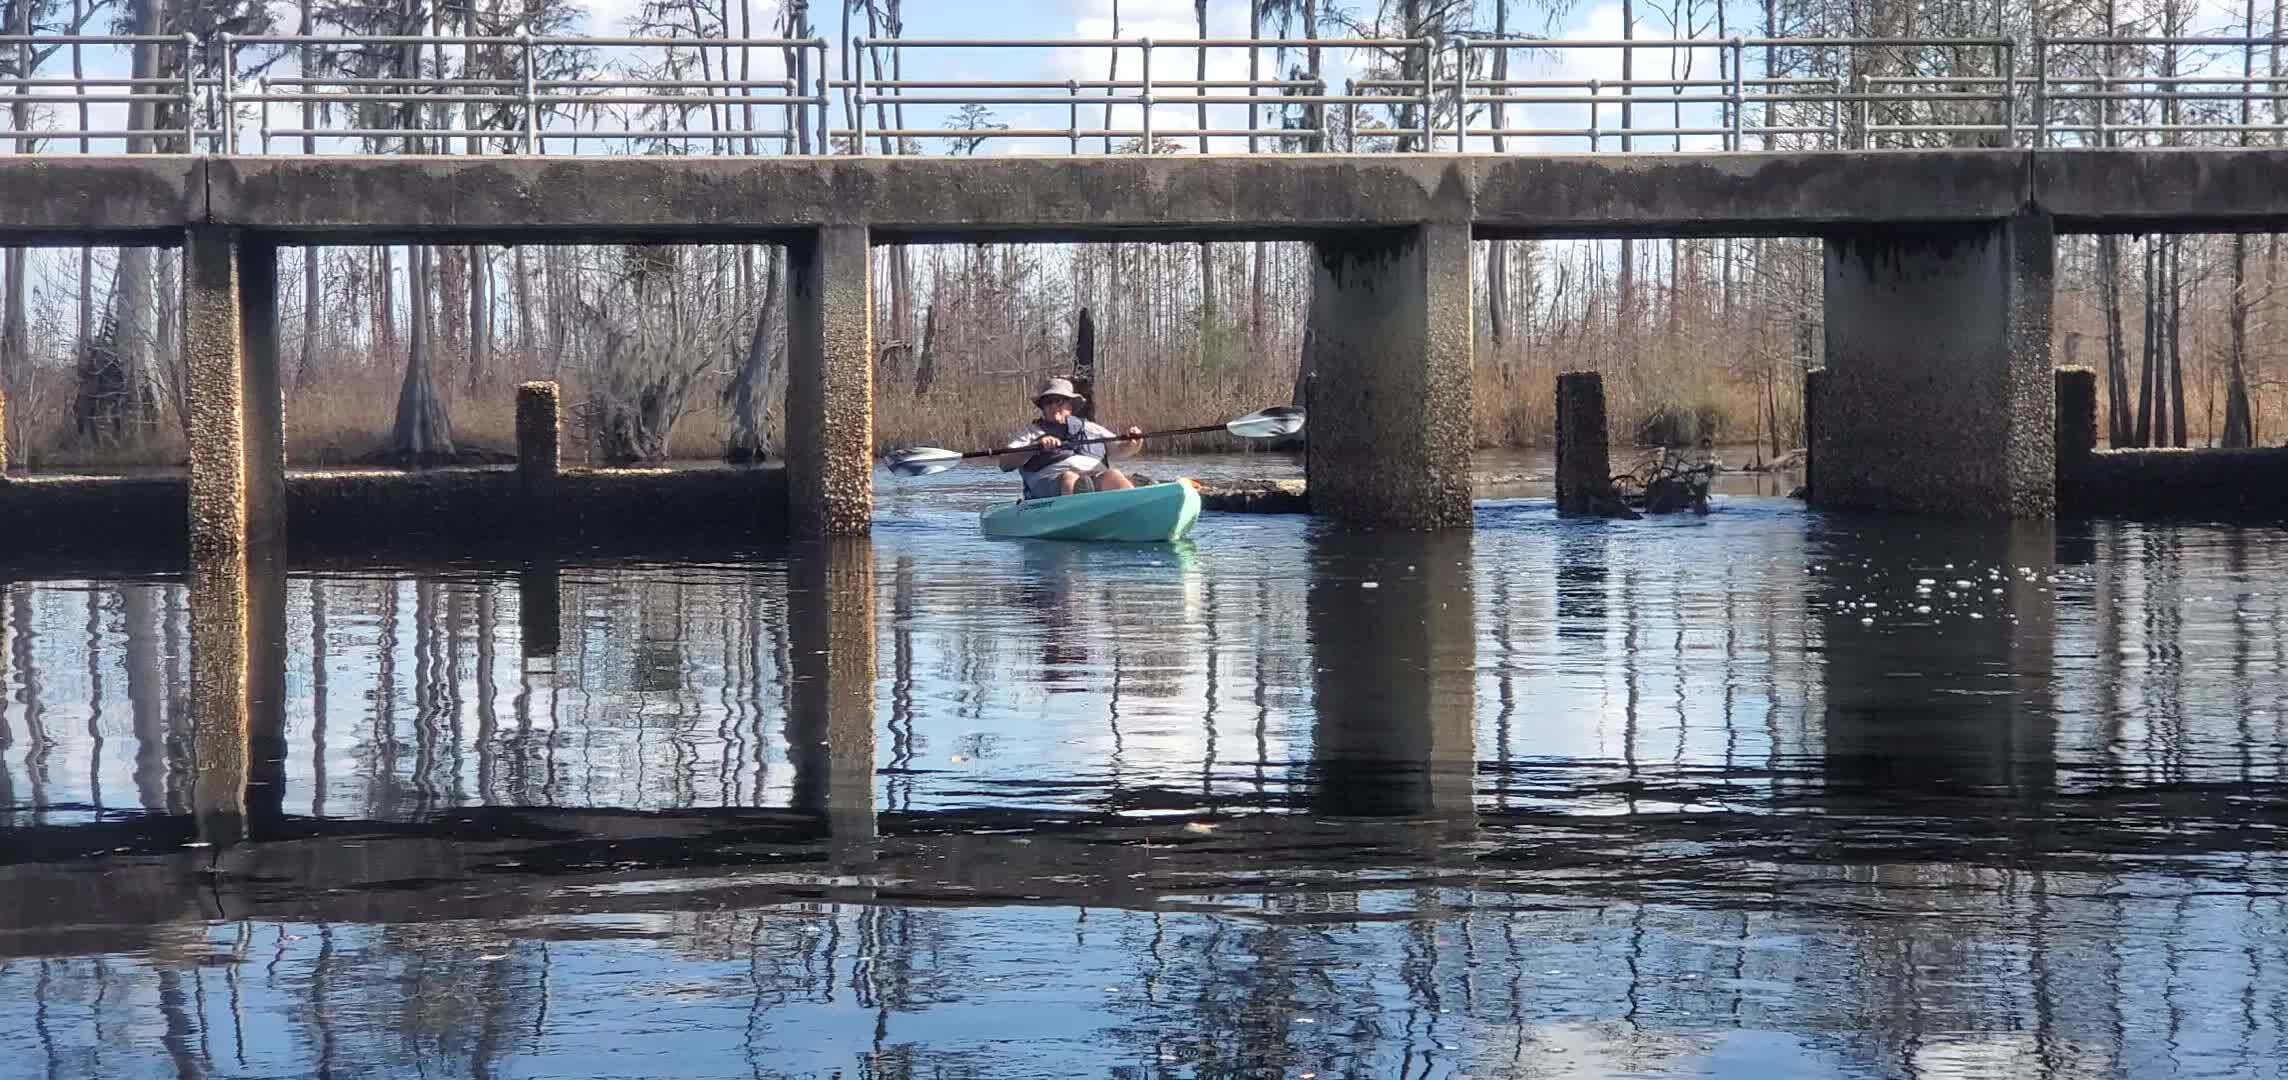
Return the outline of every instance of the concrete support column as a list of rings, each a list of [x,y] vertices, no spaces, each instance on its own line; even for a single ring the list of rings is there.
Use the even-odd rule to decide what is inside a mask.
[[[2096,371],[2085,367],[2066,367],[2055,371],[2056,422],[2056,490],[2059,509],[2064,512],[2075,507],[2097,443],[2098,433]]]
[[[1611,478],[1606,406],[1599,372],[1563,372],[1557,376],[1555,417],[1556,499],[1559,515],[1591,515],[1599,513],[1608,502]]]
[[[187,230],[182,288],[183,326],[182,347],[188,372],[190,542],[194,559],[284,538],[285,452],[276,316],[276,247],[223,227],[201,225]]]
[[[1357,524],[1424,530],[1470,527],[1471,521],[1472,336],[1470,230],[1461,223],[1352,230],[1317,238],[1310,329],[1315,354],[1307,464],[1313,511]]]
[[[1825,508],[1899,511],[1951,516],[2043,518],[2055,513],[2054,386],[2049,353],[2055,225],[2047,215],[2029,212],[2003,222],[1862,228],[1828,238],[1825,248],[1826,381],[1812,454],[1819,464],[1813,504]]]
[[[827,226],[789,243],[789,379],[786,404],[790,534],[796,538],[862,534],[871,528],[873,362],[869,237],[865,226]]]
[[[5,482],[8,465],[7,418],[7,402],[5,389],[0,387],[0,484]]]
[[[520,384],[517,389],[515,412],[515,429],[519,478],[528,493],[543,489],[557,478],[560,466],[560,401],[558,384],[552,381],[534,381]]]

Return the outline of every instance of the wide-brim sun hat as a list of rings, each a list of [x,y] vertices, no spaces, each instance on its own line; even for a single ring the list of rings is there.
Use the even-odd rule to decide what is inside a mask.
[[[1071,380],[1064,378],[1051,378],[1041,383],[1033,398],[1033,402],[1037,405],[1050,398],[1059,398],[1081,403],[1087,399],[1078,392]]]

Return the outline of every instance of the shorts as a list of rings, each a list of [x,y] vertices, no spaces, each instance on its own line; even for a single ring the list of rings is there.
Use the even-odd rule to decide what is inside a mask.
[[[1101,458],[1076,454],[1031,473],[1023,474],[1026,498],[1048,498],[1062,494],[1062,476],[1068,473],[1076,473],[1086,481],[1104,472],[1106,467]]]

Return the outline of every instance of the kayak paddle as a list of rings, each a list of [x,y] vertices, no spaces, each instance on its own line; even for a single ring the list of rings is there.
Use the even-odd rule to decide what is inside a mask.
[[[1139,441],[1145,439],[1225,431],[1240,438],[1261,440],[1296,434],[1304,428],[1305,416],[1303,409],[1287,406],[1275,406],[1254,412],[1224,423],[1072,441],[1069,445]],[[893,451],[884,461],[893,473],[903,476],[923,476],[949,469],[965,459],[993,457],[1024,447],[1020,446],[962,452],[932,447],[911,447]]]

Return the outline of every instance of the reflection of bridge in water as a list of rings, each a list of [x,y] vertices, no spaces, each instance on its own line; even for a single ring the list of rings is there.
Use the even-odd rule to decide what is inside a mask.
[[[544,955],[638,915],[687,965],[717,955],[760,966],[757,1008],[783,1018],[833,990],[820,971],[873,970],[869,993],[916,1011],[955,993],[951,972],[994,963],[956,944],[962,919],[1047,920],[1076,907],[1119,925],[1148,918],[1168,932],[1155,948],[1094,944],[1075,957],[1075,979],[1149,977],[1200,992],[1151,1007],[1207,1009],[1204,1032],[1267,1055],[1327,1052],[1308,1031],[1201,991],[1206,969],[1287,1001],[1288,1016],[1358,1007],[1457,1012],[1481,1055],[1489,1043],[1506,1012],[1711,1009],[1880,1060],[1923,1038],[2032,1040],[2009,1054],[2120,1062],[2155,1051],[2157,1009],[2288,990],[2269,953],[2224,983],[2192,977],[2200,942],[2262,938],[2280,765],[2179,764],[2171,777],[2069,775],[2056,699],[2089,693],[2056,677],[2062,601],[2040,584],[2090,553],[2043,530],[1934,532],[1901,561],[1956,561],[2005,594],[1944,651],[1862,625],[1863,581],[1704,626],[1655,618],[1677,580],[1595,556],[1590,533],[1568,532],[1554,595],[1499,530],[1405,542],[1311,533],[1306,580],[1212,581],[1178,564],[1125,597],[1065,596],[1066,612],[1010,635],[1002,661],[1023,664],[1105,603],[1192,603],[1227,613],[1226,635],[1300,616],[1311,668],[1273,674],[1308,733],[1270,733],[1275,784],[1168,781],[1130,745],[1129,784],[1064,796],[899,797],[899,739],[912,740],[914,665],[939,662],[943,590],[992,616],[1008,606],[864,540],[789,549],[784,576],[663,574],[659,601],[625,616],[630,585],[578,569],[499,566],[357,604],[357,582],[288,579],[257,563],[238,627],[196,614],[170,616],[202,657],[229,657],[236,640],[334,642],[341,627],[388,619],[418,662],[382,700],[420,705],[401,767],[353,757],[356,784],[297,776],[288,765],[345,760],[287,714],[315,693],[358,699],[358,685],[308,686],[281,648],[238,653],[247,694],[170,716],[154,686],[113,689],[162,715],[134,723],[138,813],[16,794],[0,886],[15,900],[4,917],[9,1000],[28,1001],[31,964],[56,986],[202,979],[188,962],[252,925],[311,977],[256,993],[272,1009],[342,1004],[362,965],[484,926],[488,943],[415,978],[392,1011],[457,981],[485,987],[484,1024],[531,1024]],[[464,732],[459,687],[516,678],[519,707],[582,682],[613,647],[626,685],[738,698],[759,744],[768,726],[791,774],[605,806],[559,778],[613,768],[578,746],[630,721],[670,772],[693,726],[644,727],[640,703],[572,700],[590,719],[487,716],[499,688],[476,693],[475,732]],[[1754,754],[1683,765],[1684,686],[1640,658],[1730,647],[1765,657],[1759,676],[1721,672],[1709,689],[1783,681],[1738,706]],[[1520,631],[1621,659],[1584,701],[1539,691],[1505,713],[1513,670],[1480,671]],[[1626,742],[1613,765],[1516,755],[1497,747],[1602,696],[1618,702]],[[1158,695],[1190,695],[1207,656],[1153,657],[1147,641],[1125,656],[1130,733]],[[2003,1038],[1990,1000],[1948,986],[2022,977],[2038,1030]],[[2156,594],[2152,607],[2073,627],[2075,653],[2107,634],[2139,634],[2154,657],[2174,647],[2149,618],[2174,602]],[[1871,889],[1927,896],[1921,919],[1845,917]],[[554,672],[506,672],[513,623],[532,645],[561,642]],[[1817,531],[1773,561],[1850,560],[1862,549]],[[46,781],[104,773],[100,761],[33,749]],[[1364,988],[1306,973],[1380,963],[1406,976]],[[345,1063],[400,1060],[358,1032],[329,1043]],[[2217,1009],[2256,1047],[2276,1036],[2267,1013]],[[12,611],[11,663],[55,666]],[[134,948],[152,965],[102,973],[73,958]],[[694,650],[722,636],[722,679],[695,679]],[[169,1026],[216,1023],[159,993]],[[2131,935],[2133,926],[2192,917],[2194,931]],[[316,956],[312,927],[351,950]],[[1659,1038],[1607,1032],[1644,1055]],[[469,641],[465,620],[500,620]]]

